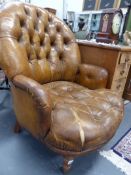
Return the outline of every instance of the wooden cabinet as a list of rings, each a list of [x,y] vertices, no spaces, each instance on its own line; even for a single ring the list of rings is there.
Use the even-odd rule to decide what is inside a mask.
[[[109,76],[107,84],[107,88],[117,91],[122,97],[125,86],[131,63],[131,47],[115,45],[111,45],[93,42],[87,41],[78,41],[79,46],[82,60],[83,63],[93,64],[96,65],[101,66],[107,69],[109,74]]]

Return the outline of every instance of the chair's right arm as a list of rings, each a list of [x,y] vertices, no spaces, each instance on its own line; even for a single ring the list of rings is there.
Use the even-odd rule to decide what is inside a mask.
[[[51,109],[51,100],[48,92],[44,90],[43,86],[34,80],[23,75],[18,75],[13,78],[13,84],[14,84],[16,88],[20,88],[20,89],[25,91],[33,97],[33,98],[37,103],[37,105],[39,105],[44,109],[46,110],[43,112],[49,112]]]
[[[42,127],[42,132],[43,138],[46,135],[50,127],[51,121],[51,115],[52,105],[49,93],[44,89],[42,85],[41,85],[37,82],[34,80],[23,75],[18,75],[14,77],[12,81],[15,88],[15,90],[19,90],[20,93],[24,92],[25,96],[27,96],[32,99],[32,100],[35,105],[34,105],[38,113],[40,124]],[[26,106],[26,97],[25,99],[25,108]],[[21,100],[20,98],[19,100]],[[26,110],[28,110],[27,108]],[[28,117],[27,115],[26,117]],[[24,108],[23,109],[24,111]],[[33,117],[33,114],[32,115]]]

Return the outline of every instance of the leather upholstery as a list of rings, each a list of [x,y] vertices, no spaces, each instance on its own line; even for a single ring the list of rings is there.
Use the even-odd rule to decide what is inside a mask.
[[[62,81],[55,82],[49,83],[43,85],[44,88],[47,89],[51,97],[51,101],[53,102],[53,107],[51,115],[51,127],[49,133],[45,139],[45,142],[59,149],[69,151],[73,151],[78,152],[86,150],[91,150],[107,142],[113,135],[116,129],[119,125],[121,121],[123,114],[123,104],[118,94],[109,90],[92,90],[86,89],[82,86],[78,85],[74,83]]]
[[[104,76],[99,76],[100,81],[103,86],[99,85],[99,80],[97,81],[97,85],[98,86],[94,87],[94,83],[89,83],[84,79],[84,82],[82,77],[78,78],[79,66],[81,62],[79,50],[73,34],[67,26],[55,16],[47,11],[32,5],[24,4],[16,2],[15,4],[6,6],[0,15],[0,36],[2,45],[0,45],[1,55],[0,63],[2,68],[5,72],[7,76],[11,79],[16,75],[21,74],[29,77],[41,83],[45,83],[58,80],[75,81],[76,77],[81,81],[77,81],[84,85],[88,85],[90,84],[90,88],[101,88],[106,86],[107,77],[107,72],[105,69],[102,73],[106,76],[106,80],[101,78]],[[100,71],[94,67],[90,73],[95,79],[96,72]]]
[[[106,70],[105,69],[98,66],[86,64],[80,64],[78,69],[77,72],[76,78],[76,82],[79,83],[79,84],[89,88],[90,89],[97,89],[101,88],[106,87],[108,74]]]
[[[35,6],[27,4],[15,2],[5,6],[1,11],[0,16],[0,65],[11,82],[11,88],[13,97],[14,107],[17,119],[20,125],[25,128],[37,138],[46,144],[62,151],[73,152],[81,152],[95,149],[109,140],[113,136],[123,117],[123,102],[116,93],[105,89],[95,90],[90,90],[86,88],[97,89],[106,87],[106,85],[108,74],[106,70],[97,66],[81,64],[80,53],[76,42],[74,36],[68,27],[54,15],[45,10]]]
[[[67,26],[55,16],[47,11],[40,8],[36,8],[35,6],[31,5],[15,3],[14,5],[7,6],[0,15],[0,35],[2,44],[0,49],[5,51],[2,53],[0,62],[1,66],[5,71],[7,75],[11,78],[18,74],[22,74],[27,76],[41,83],[51,82],[49,81],[63,80],[74,81],[78,66],[80,63],[80,54],[74,36]]]
[[[42,137],[44,137],[50,128],[51,120],[52,102],[48,93],[49,92],[44,91],[44,88],[40,84],[33,80],[22,75],[17,75],[13,80],[14,87],[13,85],[12,87],[12,91],[14,98],[14,104],[16,113],[16,115],[18,111],[18,122],[20,119],[20,123],[21,123],[23,127],[28,128],[29,131],[32,132],[33,135],[37,137],[37,134],[39,138],[40,132],[42,132]],[[24,119],[27,114],[28,118],[29,119],[24,120]],[[38,123],[38,127],[36,131],[36,123]],[[21,99],[21,101],[19,104],[19,100]],[[26,123],[27,123],[27,125],[26,127]],[[32,124],[30,125],[28,125],[28,124]],[[24,112],[23,110],[24,108]]]

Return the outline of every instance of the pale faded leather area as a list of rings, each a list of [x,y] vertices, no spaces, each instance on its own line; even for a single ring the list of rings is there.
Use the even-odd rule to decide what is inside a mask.
[[[48,90],[53,103],[53,108],[51,116],[51,122],[52,120],[50,131],[45,140],[49,144],[60,149],[74,151],[78,151],[87,150],[92,148],[95,146],[103,145],[101,144],[106,143],[108,139],[112,137],[115,130],[119,125],[123,114],[123,103],[120,97],[114,92],[107,90],[90,90],[74,83],[61,81],[56,82],[48,83],[42,86]]]

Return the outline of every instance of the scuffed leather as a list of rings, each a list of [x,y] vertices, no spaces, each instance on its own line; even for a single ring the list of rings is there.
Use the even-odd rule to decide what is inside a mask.
[[[85,64],[80,64],[78,70],[76,77],[76,82],[79,83],[79,84],[89,88],[90,89],[97,89],[106,87],[108,77],[108,73],[107,70],[101,67],[93,65]]]
[[[25,128],[33,135],[40,140],[48,145],[52,146],[61,150],[76,152],[86,150],[91,150],[95,149],[107,141],[113,136],[121,121],[123,116],[123,102],[116,93],[104,89],[98,90],[90,90],[85,87],[93,89],[105,87],[108,75],[105,69],[90,65],[81,64],[81,60],[79,50],[73,34],[67,26],[55,16],[44,9],[28,4],[17,2],[11,3],[2,8],[0,14],[0,65],[11,82],[11,89],[13,97],[14,108],[17,119],[21,126]],[[79,85],[73,82],[81,84]]]
[[[16,76],[15,76],[13,80],[13,85],[14,83],[15,87],[19,88],[25,91],[27,91],[27,93],[28,93],[37,100],[39,104],[40,104],[44,107],[46,108],[50,108],[50,112],[51,110],[51,105],[52,107],[51,103],[50,96],[48,92],[49,91],[45,91],[42,85],[37,82],[34,80],[29,78],[22,75],[18,75]]]
[[[74,83],[62,81],[57,81],[59,82],[55,82],[44,84],[43,87],[49,91],[53,104],[53,108],[51,116],[51,126],[50,131],[45,140],[47,144],[62,150],[71,151],[77,152],[85,150],[91,150],[105,143],[113,136],[123,117],[123,102],[120,96],[115,92],[110,91],[105,89],[95,90],[90,90],[79,85]]]
[[[38,111],[39,117],[41,123],[40,123],[44,129],[43,131],[42,129],[42,137],[44,137],[50,128],[51,120],[52,102],[50,98],[50,96],[47,90],[43,90],[45,89],[38,83],[36,81],[26,77],[22,75],[18,75],[13,79],[13,83],[15,87],[26,92],[32,98],[35,103],[36,107]],[[26,100],[25,102],[25,107],[26,105]]]

